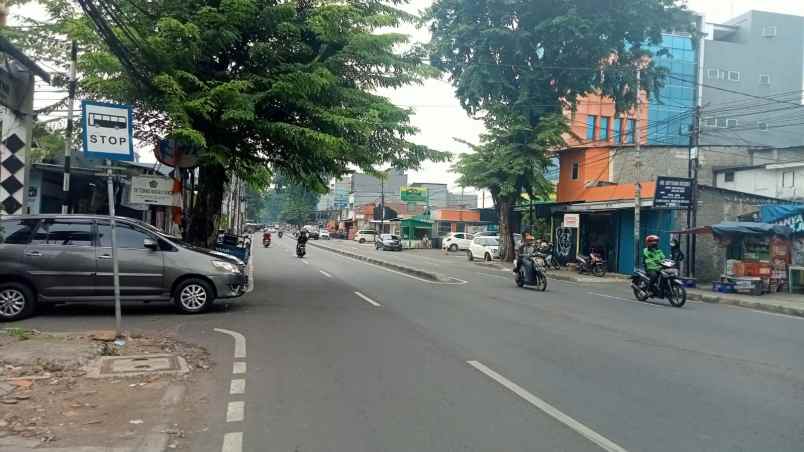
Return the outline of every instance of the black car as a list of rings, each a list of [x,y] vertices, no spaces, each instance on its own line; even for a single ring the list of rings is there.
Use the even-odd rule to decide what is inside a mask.
[[[375,246],[377,250],[381,249],[384,251],[388,250],[391,251],[402,251],[402,245],[400,237],[396,235],[390,234],[380,234],[375,240]]]

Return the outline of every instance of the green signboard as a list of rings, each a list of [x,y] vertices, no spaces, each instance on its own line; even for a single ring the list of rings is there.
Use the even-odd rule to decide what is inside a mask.
[[[401,200],[404,202],[427,202],[428,198],[428,192],[427,188],[419,187],[402,187],[400,192],[401,196]]]

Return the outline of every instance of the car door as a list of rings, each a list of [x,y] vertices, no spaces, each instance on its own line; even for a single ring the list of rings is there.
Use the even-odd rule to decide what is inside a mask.
[[[90,297],[95,295],[94,281],[96,270],[95,250],[93,244],[93,225],[90,219],[52,218],[42,220],[34,233],[32,240],[25,250],[24,259],[39,294],[46,298],[68,298],[72,301],[80,301],[82,297]]]
[[[164,287],[164,260],[162,251],[145,248],[144,241],[148,239],[158,242],[156,237],[133,224],[119,220],[116,225],[120,287],[121,297],[155,297],[166,293],[170,290]],[[114,296],[112,251],[111,246],[111,227],[109,221],[97,221],[97,244],[96,253],[97,265],[96,290],[99,295],[109,297]]]

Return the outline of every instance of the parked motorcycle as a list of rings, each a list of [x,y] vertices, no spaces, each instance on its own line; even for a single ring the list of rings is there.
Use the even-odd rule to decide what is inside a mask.
[[[535,287],[538,291],[545,291],[547,287],[547,279],[541,266],[537,261],[535,255],[521,255],[517,251],[514,261],[514,267],[513,271],[515,275],[515,282],[518,287],[531,286]]]
[[[298,243],[296,249],[296,254],[298,258],[303,258],[306,254],[306,244],[300,243]]]
[[[542,260],[546,269],[559,270],[561,265],[557,257],[554,252],[554,248],[552,244],[548,242],[543,242],[539,247],[539,249],[536,254],[537,257]]]
[[[581,274],[591,274],[597,277],[604,277],[607,271],[607,262],[597,253],[592,252],[589,256],[577,255],[576,258],[576,271]]]
[[[632,276],[632,289],[635,296],[639,301],[645,301],[650,298],[667,299],[673,307],[681,307],[686,303],[687,295],[685,287],[679,277],[679,272],[674,261],[667,259],[660,263],[661,268],[654,287],[650,287],[650,278],[646,272],[642,270],[637,270]]]

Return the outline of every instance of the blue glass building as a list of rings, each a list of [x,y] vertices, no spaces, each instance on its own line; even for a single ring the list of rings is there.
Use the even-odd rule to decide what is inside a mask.
[[[692,124],[694,110],[696,103],[696,82],[698,70],[698,54],[693,45],[692,38],[684,35],[664,34],[661,45],[647,47],[656,55],[654,60],[657,66],[664,67],[670,70],[670,77],[665,79],[665,86],[659,91],[658,95],[650,99],[648,123],[648,145],[671,145],[686,146],[689,142],[689,131]],[[666,51],[668,55],[657,55],[662,50]]]

